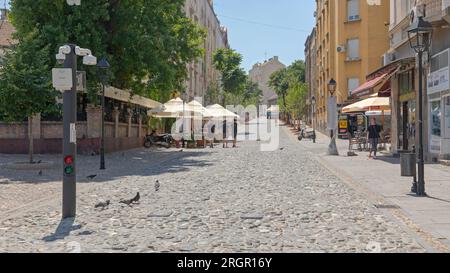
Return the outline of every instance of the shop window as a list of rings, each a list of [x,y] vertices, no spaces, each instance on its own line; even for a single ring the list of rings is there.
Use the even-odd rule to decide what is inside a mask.
[[[434,101],[430,102],[430,114],[431,124],[430,122],[431,130],[431,135],[435,137],[441,137],[441,102],[439,99],[438,101]]]

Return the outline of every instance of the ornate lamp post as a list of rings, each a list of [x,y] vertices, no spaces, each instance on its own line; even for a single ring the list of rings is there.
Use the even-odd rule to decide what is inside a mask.
[[[100,61],[97,65],[97,66],[101,71],[101,75],[100,75],[102,82],[102,92],[101,105],[102,109],[101,118],[102,116],[101,123],[101,139],[100,158],[100,170],[105,170],[105,142],[104,144],[105,130],[104,122],[105,116],[105,88],[107,76],[107,71],[110,67],[110,65],[106,59],[107,58],[104,58],[100,60]]]
[[[331,140],[328,149],[328,154],[331,155],[339,155],[336,143],[336,140],[334,132],[335,132],[337,119],[336,112],[337,114],[337,105],[336,98],[334,95],[335,91],[336,92],[337,83],[333,78],[329,81],[328,86],[328,90],[331,96],[328,100],[328,106],[327,104],[328,114],[328,128],[330,131],[330,136]]]
[[[418,172],[417,191],[417,195],[421,197],[426,196],[424,173],[424,162],[423,129],[423,73],[423,54],[429,51],[431,45],[431,41],[433,28],[431,24],[423,19],[423,16],[419,16],[415,22],[407,29],[408,37],[411,47],[418,55],[419,74],[418,107],[419,138],[418,161]]]

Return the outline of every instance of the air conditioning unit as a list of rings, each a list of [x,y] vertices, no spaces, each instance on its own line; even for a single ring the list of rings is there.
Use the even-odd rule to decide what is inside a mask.
[[[340,53],[347,51],[346,50],[345,46],[341,45],[340,44],[337,48],[337,52]]]
[[[395,52],[390,52],[392,53],[387,53],[383,55],[383,64],[386,65],[387,65],[396,60],[396,56]]]

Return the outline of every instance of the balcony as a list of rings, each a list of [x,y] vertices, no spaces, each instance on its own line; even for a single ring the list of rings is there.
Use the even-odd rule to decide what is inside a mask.
[[[426,5],[426,19],[433,24],[438,25],[444,24],[450,22],[450,0],[422,0],[421,3]]]

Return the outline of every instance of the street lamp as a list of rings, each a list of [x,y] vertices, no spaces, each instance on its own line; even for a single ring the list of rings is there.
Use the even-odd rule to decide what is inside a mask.
[[[110,67],[110,65],[106,59],[107,58],[104,58],[100,60],[100,61],[97,65],[97,67],[101,70],[102,90],[101,107],[102,105],[101,122],[101,138],[100,159],[100,170],[105,170],[105,145],[104,141],[105,135],[105,128],[104,124],[105,114],[105,88],[107,75],[107,71]]]
[[[312,110],[311,119],[312,117],[311,123],[313,130],[313,143],[316,143],[316,137],[315,126],[315,122],[316,100],[315,96],[312,96],[311,99],[311,112]]]
[[[330,92],[331,96],[334,96],[335,90],[336,92],[337,83],[333,78],[329,81],[328,86],[328,91]]]
[[[336,91],[337,85],[337,83],[333,78],[329,81],[328,86],[328,90],[331,96],[329,97],[328,102],[327,108],[328,114],[328,128],[330,131],[330,136],[331,140],[328,149],[328,154],[337,156],[339,153],[337,148],[335,135],[334,133],[337,126],[337,115],[336,117],[337,111],[337,101],[335,96],[334,95]]]
[[[418,174],[417,191],[417,195],[421,197],[426,195],[425,187],[424,170],[424,157],[423,134],[423,53],[429,51],[431,45],[431,41],[433,29],[432,25],[428,22],[423,19],[423,16],[419,16],[417,20],[407,29],[408,37],[410,43],[410,47],[418,54],[419,72],[419,88],[418,93],[419,99],[418,104],[419,118],[418,116],[419,128],[419,138],[418,161]]]

